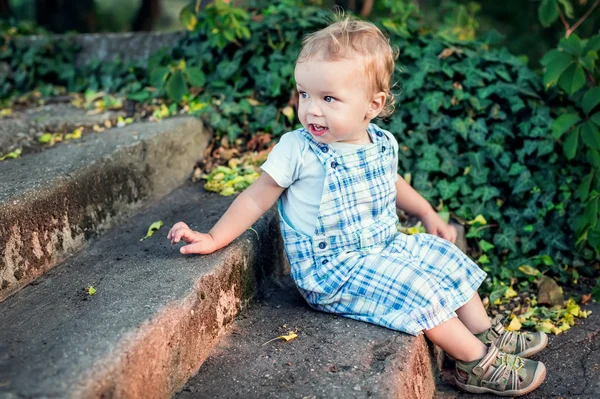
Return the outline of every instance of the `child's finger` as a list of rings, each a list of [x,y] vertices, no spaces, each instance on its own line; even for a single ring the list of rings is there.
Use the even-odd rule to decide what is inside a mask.
[[[203,241],[199,241],[191,244],[186,245],[180,248],[180,253],[185,254],[204,254],[208,253],[205,243]]]
[[[185,241],[186,234],[189,230],[190,229],[182,228],[178,228],[173,234],[172,242],[173,244],[177,243],[182,239],[184,239]]]
[[[175,231],[184,228],[190,228],[183,222],[178,222],[174,224],[169,231],[167,238],[170,239],[173,237]]]

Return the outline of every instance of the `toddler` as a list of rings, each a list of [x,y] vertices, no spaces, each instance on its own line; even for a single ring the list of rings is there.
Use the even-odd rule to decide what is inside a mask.
[[[167,234],[173,244],[183,240],[188,244],[180,248],[182,254],[209,254],[225,246],[248,229],[259,217],[277,202],[286,254],[291,266],[291,275],[302,295],[313,308],[416,335],[423,333],[456,361],[455,380],[464,391],[511,396],[523,395],[537,388],[545,378],[546,370],[542,363],[524,358],[541,351],[548,343],[544,332],[524,334],[505,331],[500,322],[492,326],[476,290],[487,275],[453,244],[456,230],[442,220],[428,202],[398,175],[398,145],[393,135],[370,122],[376,117],[390,115],[393,99],[390,89],[395,57],[387,39],[372,23],[345,19],[306,37],[295,67],[295,78],[299,95],[298,114],[302,128],[283,135],[262,167],[264,172],[250,187],[240,194],[214,227],[206,234],[193,231],[183,222],[176,223]],[[396,207],[418,216],[429,234],[406,235],[398,232]]]

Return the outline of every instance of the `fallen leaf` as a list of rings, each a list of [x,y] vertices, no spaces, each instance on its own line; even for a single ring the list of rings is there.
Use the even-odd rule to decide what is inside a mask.
[[[538,293],[537,302],[540,304],[544,304],[553,306],[558,305],[562,307],[564,303],[564,299],[563,292],[562,288],[557,284],[555,280],[549,277],[545,276],[541,276],[538,280]]]
[[[92,286],[88,286],[90,287],[86,288],[86,293],[87,291],[88,295],[92,295],[96,294],[97,290]]]
[[[163,226],[163,222],[162,221],[159,221],[152,223],[149,228],[147,234],[144,238],[140,239],[140,241],[142,241],[152,236],[154,232],[161,228]]]
[[[289,330],[288,335],[285,335],[279,336],[268,341],[262,344],[263,347],[265,345],[276,340],[284,340],[287,342],[294,339],[298,337],[297,333]]]
[[[13,151],[8,153],[3,156],[0,157],[0,161],[3,161],[7,159],[14,159],[18,158],[21,154],[22,152],[22,148],[18,148]]]
[[[507,330],[512,331],[518,331],[520,330],[522,326],[521,323],[517,317],[516,317],[514,318],[513,318],[509,325],[506,328]]]
[[[284,340],[286,341],[286,342],[294,339],[298,337],[298,335],[294,332],[289,332],[288,335],[284,335],[277,337]]]
[[[580,304],[585,304],[591,300],[592,294],[583,294],[580,300]]]

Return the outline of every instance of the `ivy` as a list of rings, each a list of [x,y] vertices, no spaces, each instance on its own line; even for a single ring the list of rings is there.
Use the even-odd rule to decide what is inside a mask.
[[[598,210],[600,143],[597,138],[600,115],[597,91],[581,93],[581,72],[596,61],[592,54],[600,49],[600,37],[583,40],[573,34],[543,59],[547,70],[543,78],[531,71],[520,59],[502,48],[492,48],[485,42],[455,40],[449,34],[424,34],[407,9],[375,21],[400,51],[393,82],[398,82],[396,111],[390,118],[376,122],[393,133],[400,143],[399,173],[412,176],[412,186],[431,202],[463,221],[484,220],[470,226],[467,234],[472,254],[492,277],[506,281],[519,273],[518,268],[543,252],[553,259],[552,265],[538,264],[541,272],[549,271],[565,281],[570,278],[563,265],[584,274],[592,274],[591,261],[597,257],[600,241],[600,222],[593,216]],[[293,79],[294,64],[304,34],[323,28],[331,16],[327,11],[292,0],[276,0],[261,8],[242,10],[219,0],[200,13],[193,6],[183,9],[180,20],[188,32],[177,44],[153,54],[147,66],[139,63],[94,62],[76,70],[72,67],[76,49],[63,42],[49,39],[39,48],[29,48],[4,35],[0,60],[12,71],[0,81],[0,99],[40,87],[65,86],[70,91],[105,91],[144,103],[170,101],[156,112],[163,116],[184,112],[197,116],[220,137],[227,137],[230,142],[262,132],[277,137],[297,127],[293,106],[296,94]],[[210,175],[212,189],[228,193],[251,182],[241,169],[229,168]],[[547,86],[557,85],[574,97],[565,104]],[[553,19],[551,7],[562,2],[544,1],[546,22]],[[579,214],[591,216],[586,223],[576,222]]]

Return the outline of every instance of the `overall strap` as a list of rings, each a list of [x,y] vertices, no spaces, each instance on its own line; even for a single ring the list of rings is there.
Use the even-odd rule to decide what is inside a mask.
[[[327,144],[317,142],[307,130],[303,128],[299,129],[299,130],[306,140],[313,151],[316,155],[319,160],[323,165],[327,165],[331,159],[337,155],[333,147]]]

